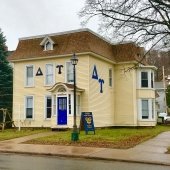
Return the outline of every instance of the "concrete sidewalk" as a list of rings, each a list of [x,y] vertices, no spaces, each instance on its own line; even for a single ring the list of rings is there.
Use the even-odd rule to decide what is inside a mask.
[[[152,139],[140,144],[133,148],[124,150],[122,149],[113,149],[103,148],[81,147],[69,146],[47,145],[43,145],[25,144],[21,143],[28,140],[43,136],[45,136],[53,134],[55,132],[49,132],[51,133],[46,133],[33,135],[25,137],[9,140],[4,141],[0,142],[0,152],[13,153],[35,154],[46,155],[62,156],[73,157],[85,158],[96,159],[112,160],[123,161],[133,162],[146,163],[163,165],[167,165],[170,166],[170,154],[165,154],[165,153],[170,145],[170,132],[165,132]]]

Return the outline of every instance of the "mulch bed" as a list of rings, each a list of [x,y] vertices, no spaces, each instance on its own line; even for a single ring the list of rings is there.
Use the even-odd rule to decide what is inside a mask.
[[[65,141],[61,139],[58,141],[41,141],[34,139],[36,140],[31,140],[24,143],[31,144],[36,144],[53,145],[57,145],[72,146],[91,147],[108,148],[123,149],[127,149],[135,146],[143,141],[145,141],[147,138],[147,136],[132,136],[134,137],[129,137],[129,138],[117,141],[100,140],[96,141],[82,141],[80,140],[76,142],[69,141],[71,142]]]

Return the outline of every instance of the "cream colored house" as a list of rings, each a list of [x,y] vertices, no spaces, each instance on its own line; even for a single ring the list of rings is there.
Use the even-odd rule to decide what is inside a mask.
[[[97,34],[88,29],[78,30],[54,34],[43,35],[23,38],[19,39],[19,43],[15,52],[10,56],[10,60],[14,65],[13,103],[13,116],[16,126],[27,127],[43,127],[60,128],[67,127],[71,128],[73,124],[73,70],[70,59],[75,52],[79,60],[76,67],[77,79],[77,122],[79,125],[81,112],[92,112],[94,120],[95,127],[120,126],[156,126],[155,103],[154,76],[155,67],[142,64],[139,64],[143,49],[137,46],[133,43],[128,43],[116,45],[109,42]]]

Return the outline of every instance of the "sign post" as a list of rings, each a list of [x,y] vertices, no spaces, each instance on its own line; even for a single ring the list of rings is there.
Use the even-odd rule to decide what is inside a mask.
[[[95,130],[94,125],[92,112],[82,112],[81,115],[81,120],[80,125],[82,128],[83,126],[86,133],[87,135],[89,131],[93,131],[95,135]]]

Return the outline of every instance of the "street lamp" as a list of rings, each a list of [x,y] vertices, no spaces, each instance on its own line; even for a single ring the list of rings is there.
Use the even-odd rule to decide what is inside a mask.
[[[74,87],[74,119],[73,126],[73,130],[71,138],[72,141],[76,141],[79,140],[79,135],[76,123],[76,71],[75,66],[77,65],[78,61],[78,59],[76,55],[75,56],[75,52],[70,60],[73,66],[73,73]]]

